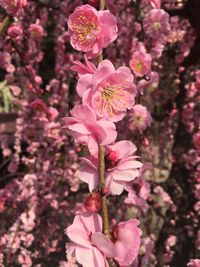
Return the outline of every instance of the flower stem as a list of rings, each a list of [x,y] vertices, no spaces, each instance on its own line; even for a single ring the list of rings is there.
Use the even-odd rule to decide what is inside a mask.
[[[99,10],[104,10],[105,8],[105,4],[106,6],[105,0],[100,0],[100,3]]]
[[[105,147],[101,145],[99,147],[99,187],[100,189],[104,188],[105,184]],[[107,202],[107,198],[104,194],[102,197],[102,208],[103,226],[103,232],[106,236],[110,237],[109,219],[108,209]]]
[[[10,21],[10,17],[8,16],[6,16],[0,26],[0,36],[3,34],[7,27]]]

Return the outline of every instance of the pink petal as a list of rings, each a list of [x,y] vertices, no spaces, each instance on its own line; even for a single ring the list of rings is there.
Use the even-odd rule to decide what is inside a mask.
[[[78,119],[84,122],[87,122],[89,119],[90,123],[92,121],[96,121],[96,115],[94,110],[88,106],[86,105],[77,105],[72,109],[71,114],[73,117]]]
[[[121,159],[131,155],[137,150],[136,146],[130,141],[124,140],[122,141],[120,141],[113,145],[112,148],[113,151],[118,151],[119,153],[119,158],[121,158]]]
[[[77,92],[80,97],[83,97],[84,92],[88,89],[91,88],[92,82],[92,75],[90,74],[87,74],[83,75],[79,78],[76,89],[77,89]]]
[[[103,252],[104,255],[109,258],[114,258],[115,256],[114,244],[111,241],[111,240],[102,233],[101,232],[97,232],[92,235],[91,242],[94,246],[102,252]]]

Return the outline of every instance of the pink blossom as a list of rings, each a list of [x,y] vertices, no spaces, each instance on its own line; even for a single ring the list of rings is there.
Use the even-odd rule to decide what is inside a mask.
[[[70,37],[71,37],[70,42],[73,48],[77,50],[82,51],[87,53],[88,58],[93,58],[100,54],[103,48],[105,48],[112,42],[117,38],[117,31],[118,31],[116,19],[108,10],[104,11],[98,11],[93,7],[89,5],[81,5],[83,6],[77,7],[73,14],[70,15],[68,21],[68,25]]]
[[[115,259],[119,264],[121,266],[128,266],[133,263],[136,259],[138,255],[141,241],[141,237],[142,231],[138,228],[139,222],[139,221],[135,219],[131,219],[125,222],[122,222],[115,226],[112,232],[112,234],[116,255]]]
[[[139,77],[141,77],[150,73],[151,69],[151,62],[152,60],[151,55],[142,51],[137,51],[132,54],[132,57],[129,63],[130,67],[135,75]]]
[[[167,34],[169,32],[170,28],[169,20],[169,16],[164,10],[160,9],[152,9],[146,16],[144,19],[143,23],[143,27],[146,34],[150,37],[154,39],[156,39],[162,36]]]
[[[133,130],[138,130],[142,132],[143,131],[148,127],[150,126],[152,122],[152,118],[150,113],[145,106],[143,106],[139,104],[136,104],[132,109],[129,115],[130,128]]]
[[[98,117],[107,119],[113,121],[119,121],[125,116],[126,110],[132,108],[134,102],[134,98],[136,94],[136,90],[133,81],[133,76],[130,70],[126,67],[121,67],[116,70],[113,65],[109,60],[103,60],[99,65],[96,71],[92,74],[87,74],[80,77],[77,86],[77,91],[82,100],[84,104],[87,104],[92,107],[95,111]]]
[[[22,249],[18,257],[18,261],[21,265],[23,267],[31,267],[32,265],[32,261],[30,255],[30,254],[27,250],[23,249],[23,251]]]
[[[18,24],[15,24],[11,25],[8,29],[8,34],[11,38],[15,39],[19,39],[22,35],[23,34],[23,30],[22,25]]]
[[[97,155],[98,149],[98,145],[100,144],[104,145],[109,144],[115,141],[117,134],[115,124],[111,122],[102,120],[98,120],[95,113],[93,109],[86,105],[76,105],[71,112],[72,117],[68,117],[64,118],[65,125],[64,128],[67,128],[72,131],[74,137],[77,143],[86,144],[90,150],[91,154]]]
[[[27,0],[0,0],[0,5],[4,8],[5,8],[8,13],[12,15],[17,15],[21,14],[22,11],[26,8],[28,4]]]
[[[196,133],[195,133],[193,137],[193,141],[195,146],[198,152],[199,151],[200,153],[200,131]]]
[[[29,30],[31,39],[35,40],[33,41],[37,41],[41,40],[44,35],[44,31],[42,27],[42,26],[37,23],[33,24],[30,24]]]
[[[76,215],[74,219],[73,224],[66,229],[66,233],[72,243],[68,243],[66,247],[67,249],[67,258],[69,259],[75,255],[78,262],[84,267],[108,267],[108,262],[106,261],[106,257],[111,258],[115,257],[115,252],[113,243],[104,235],[102,233],[102,220],[101,216],[95,213],[85,213],[82,215]]]
[[[144,213],[147,211],[148,207],[148,205],[146,201],[148,199],[150,192],[150,187],[149,183],[140,177],[139,177],[128,185],[126,188],[126,189],[128,192],[128,196],[124,201],[126,204],[133,205],[137,207]]]
[[[124,140],[125,141],[120,141],[113,145],[108,147],[109,152],[110,151],[114,151],[118,153],[118,161],[116,162],[107,162],[106,184],[106,187],[110,189],[110,193],[115,195],[120,195],[123,191],[127,183],[128,182],[133,181],[139,174],[139,168],[143,167],[142,166],[142,163],[136,160],[137,157],[132,155],[137,149],[135,145],[132,142]]]
[[[106,158],[106,187],[112,195],[119,195],[122,193],[128,182],[133,181],[139,174],[139,169],[142,165],[142,163],[136,160],[136,156],[131,155],[136,151],[136,147],[132,142],[128,141],[120,141],[113,145],[107,147],[107,154],[109,155],[110,151],[117,152],[118,158],[114,161],[109,160],[109,158]],[[80,169],[78,174],[81,180],[88,183],[89,189],[91,193],[97,186],[98,182],[98,159],[94,158],[95,157],[91,157],[87,159],[86,158],[82,158],[83,165]]]
[[[199,267],[200,265],[200,259],[191,259],[189,263],[188,262],[187,267]]]

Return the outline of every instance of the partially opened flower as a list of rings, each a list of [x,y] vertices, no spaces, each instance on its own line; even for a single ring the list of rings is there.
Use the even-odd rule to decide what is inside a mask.
[[[115,257],[114,245],[110,239],[105,236],[102,232],[102,220],[101,216],[95,213],[85,213],[82,215],[76,215],[72,225],[66,229],[66,233],[69,238],[71,242],[67,244],[66,249],[67,247],[67,257],[69,258],[75,256],[77,261],[84,267],[108,267],[108,263],[105,257],[110,258]]]
[[[91,154],[96,155],[98,154],[98,145],[100,144],[104,145],[113,143],[117,136],[116,128],[115,124],[109,121],[98,120],[94,110],[86,105],[76,105],[71,112],[72,117],[67,117],[63,119],[65,124],[62,128],[67,128],[72,131],[73,136],[77,143],[86,144]]]
[[[135,219],[131,219],[125,222],[122,222],[115,226],[112,232],[112,241],[113,239],[116,255],[115,259],[119,264],[119,265],[124,267],[128,266],[133,263],[136,259],[138,255],[141,241],[141,236],[142,232],[138,226],[139,225],[139,221]]]
[[[146,34],[150,37],[154,39],[156,39],[162,36],[167,34],[170,30],[169,17],[168,13],[167,13],[162,9],[152,9],[146,16],[144,19],[143,23],[143,27]]]
[[[69,16],[68,23],[69,33],[71,38],[70,42],[73,48],[80,51],[86,52],[88,57],[91,58],[95,57],[101,53],[102,49],[106,47],[117,38],[117,31],[118,31],[116,19],[108,10],[104,11],[98,11],[93,7],[89,5],[83,5],[75,9],[74,13]]]
[[[123,191],[129,182],[134,180],[139,174],[139,169],[143,164],[135,159],[138,157],[132,155],[136,150],[135,146],[132,142],[128,141],[120,141],[113,145],[107,147],[106,164],[106,183],[105,185],[111,195],[120,195]],[[88,183],[89,189],[91,193],[97,187],[98,183],[98,159],[93,157],[88,158],[82,158],[83,164],[79,170],[78,175],[82,181]]]
[[[83,103],[88,105],[92,107],[95,111],[98,117],[113,121],[117,121],[121,120],[124,116],[127,109],[131,109],[134,104],[134,99],[136,95],[136,90],[135,86],[133,82],[133,76],[129,68],[125,67],[121,67],[116,70],[113,65],[109,60],[103,60],[99,65],[96,71],[92,74],[82,75],[79,80],[77,86],[77,91],[79,95],[82,99]]]
[[[107,169],[106,176],[106,187],[109,188],[111,194],[115,195],[119,195],[122,193],[126,186],[128,182],[133,181],[139,174],[139,170],[142,166],[141,162],[137,161],[137,157],[132,155],[137,149],[135,145],[132,142],[124,140],[122,141],[116,143],[116,144],[108,146],[108,151],[116,152],[118,154],[118,158],[113,161],[107,160],[106,165]]]

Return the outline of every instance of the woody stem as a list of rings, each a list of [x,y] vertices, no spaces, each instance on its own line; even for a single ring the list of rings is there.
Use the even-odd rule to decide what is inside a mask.
[[[7,28],[10,21],[10,20],[9,16],[6,16],[0,26],[0,37],[2,35]]]

